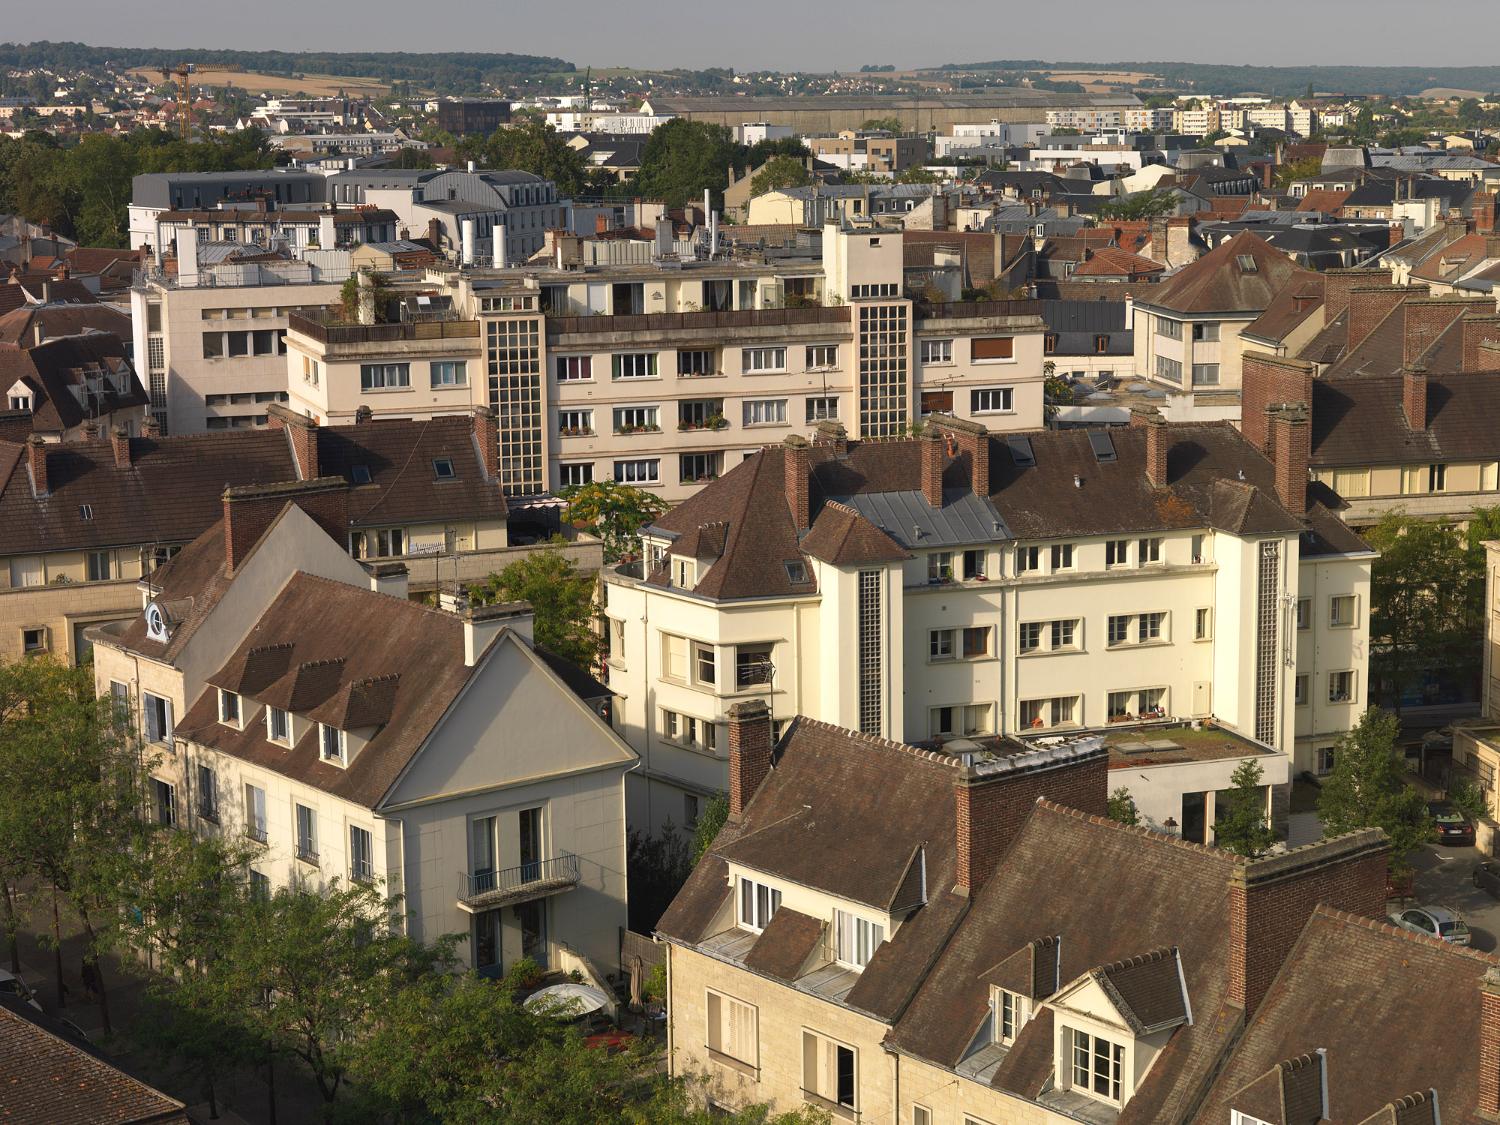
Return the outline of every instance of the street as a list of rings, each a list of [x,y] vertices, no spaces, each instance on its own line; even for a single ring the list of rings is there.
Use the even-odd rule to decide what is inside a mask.
[[[1457,911],[1470,925],[1474,949],[1494,951],[1500,938],[1500,902],[1472,884],[1471,872],[1482,856],[1475,848],[1426,845],[1413,855],[1412,859],[1416,872],[1414,905],[1448,907]],[[1393,913],[1402,905],[1393,901],[1388,908]]]

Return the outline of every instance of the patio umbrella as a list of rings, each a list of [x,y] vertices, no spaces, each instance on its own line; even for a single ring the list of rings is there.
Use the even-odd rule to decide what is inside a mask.
[[[609,1005],[610,1001],[607,995],[599,989],[586,985],[574,983],[561,983],[538,990],[523,1003],[526,1008],[533,1011],[541,1011],[561,1019],[573,1019],[600,1011]]]

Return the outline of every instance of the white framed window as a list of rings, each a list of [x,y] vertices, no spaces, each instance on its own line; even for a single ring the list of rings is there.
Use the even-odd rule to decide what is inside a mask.
[[[743,425],[748,426],[785,424],[787,420],[787,399],[772,399],[770,400],[745,400],[742,405]]]
[[[680,350],[677,355],[677,372],[679,376],[690,377],[711,376],[717,374],[716,352],[710,349]]]
[[[560,487],[575,487],[591,483],[594,478],[594,462],[559,463],[559,481]]]
[[[371,363],[361,365],[361,391],[368,391],[410,388],[410,363]]]
[[[1075,566],[1074,557],[1074,548],[1072,544],[1053,544],[1050,549],[1050,568],[1053,572],[1073,570]]]
[[[1330,745],[1318,748],[1315,752],[1315,771],[1320,776],[1327,776],[1334,771],[1336,747]]]
[[[884,940],[884,926],[840,909],[835,909],[836,961],[848,966],[861,969],[866,966],[876,950]]]
[[[970,626],[962,628],[961,635],[961,654],[964,659],[979,659],[990,655],[990,642],[992,630],[991,626]]]
[[[1039,651],[1041,647],[1044,626],[1044,622],[1024,622],[1019,625],[1018,647],[1022,653]]]
[[[636,405],[638,406],[615,407],[613,411],[613,428],[616,433],[655,432],[660,431],[660,411],[658,405]]]
[[[1165,626],[1168,614],[1164,611],[1154,611],[1137,615],[1137,643],[1144,644],[1166,640]]]
[[[173,710],[172,701],[149,692],[142,692],[142,701],[143,721],[145,738],[151,743],[171,744],[173,730]]]
[[[972,548],[964,550],[962,558],[963,567],[962,574],[965,581],[984,580],[987,572],[987,552],[981,548]]]
[[[315,865],[318,861],[317,836],[317,819],[315,810],[308,806],[294,802],[295,840],[295,853],[297,858]]]
[[[979,388],[971,391],[971,413],[978,414],[1001,413],[1014,413],[1014,392],[1012,387],[1001,388]]]
[[[456,360],[446,360],[444,361],[431,361],[430,366],[430,379],[432,388],[467,386],[468,382],[466,361]]]
[[[1329,626],[1336,628],[1348,628],[1355,626],[1356,612],[1356,595],[1339,595],[1330,598]]]
[[[659,482],[659,460],[652,458],[621,461],[615,461],[613,466],[614,480],[619,483],[640,484],[654,484]]]
[[[781,372],[786,371],[786,347],[759,347],[757,348],[745,348],[741,349],[742,373],[749,374]]]
[[[806,411],[806,422],[811,423],[824,420],[836,420],[839,416],[839,401],[837,396],[818,396],[805,399]]]
[[[1081,709],[1079,696],[1067,696],[1025,700],[1020,703],[1021,725],[1026,728],[1039,729],[1062,726],[1073,726],[1081,723]]]
[[[1308,674],[1297,674],[1294,679],[1294,705],[1299,706],[1305,706],[1308,702]]]
[[[558,411],[558,428],[560,436],[589,436],[593,434],[593,409],[569,409]]]
[[[27,655],[35,655],[47,652],[49,648],[48,639],[48,629],[44,626],[25,627],[21,631],[23,653]]]
[[[1106,567],[1121,567],[1129,565],[1129,541],[1122,539],[1108,540],[1105,544]]]
[[[1311,622],[1311,598],[1298,598],[1296,605],[1296,628],[1301,631],[1310,628]]]
[[[356,551],[356,557],[362,558],[395,557],[405,554],[405,532],[403,528],[387,528],[351,533],[351,541]]]
[[[349,878],[354,881],[370,881],[374,878],[373,863],[373,838],[370,831],[360,826],[350,825]]]
[[[1144,566],[1162,562],[1162,548],[1163,540],[1157,536],[1150,538],[1141,538],[1138,542],[1137,565]]]
[[[1129,632],[1132,616],[1127,614],[1109,616],[1107,624],[1107,646],[1112,647],[1124,645],[1129,642]]]
[[[1019,575],[1040,569],[1041,548],[1037,546],[1017,546],[1016,551],[1016,570]]]
[[[1355,701],[1355,692],[1356,688],[1355,673],[1351,670],[1330,672],[1328,682],[1328,702],[1332,704],[1351,703]]]
[[[195,766],[195,779],[197,802],[197,814],[199,818],[217,824],[219,817],[219,809],[217,779],[216,772],[211,765],[200,762]]]
[[[153,777],[150,783],[154,820],[159,826],[171,828],[176,826],[175,788],[172,784]]]
[[[110,550],[90,551],[86,557],[88,581],[109,581],[113,576],[113,554]]]
[[[661,715],[661,729],[662,737],[683,746],[708,752],[717,751],[717,729],[712,722],[663,708]]]
[[[925,365],[944,365],[952,363],[953,339],[925,339],[920,341],[919,350],[920,362]]]
[[[1220,325],[1215,322],[1200,322],[1192,324],[1192,337],[1193,341],[1214,342],[1220,340]]]
[[[1212,607],[1198,607],[1195,611],[1195,619],[1194,638],[1198,641],[1204,641],[1212,639]]]
[[[556,380],[560,383],[588,381],[592,380],[592,355],[562,356],[555,357],[554,368]]]
[[[1182,381],[1182,365],[1181,361],[1158,355],[1156,359],[1156,375],[1159,379],[1180,385]]]
[[[948,661],[954,659],[955,653],[955,629],[948,628],[929,631],[929,659],[933,661]]]
[[[716,682],[716,651],[713,646],[696,642],[693,645],[693,653],[694,665],[693,674],[694,682],[706,686],[713,686]]]
[[[1156,334],[1167,339],[1181,340],[1183,335],[1183,323],[1158,317],[1156,321]]]
[[[617,380],[643,378],[655,378],[657,374],[657,355],[653,352],[644,352],[640,353],[617,353],[612,356],[612,377]]]
[[[664,633],[662,637],[662,659],[663,675],[667,678],[686,683],[689,677],[689,665],[690,643],[686,638]]]
[[[828,344],[824,345],[807,345],[805,354],[806,370],[822,370],[836,368],[838,364],[838,357],[839,349],[837,344]]]
[[[1070,1085],[1072,1089],[1114,1105],[1122,1104],[1122,1078],[1124,1054],[1123,1045],[1075,1028],[1069,1028],[1065,1039],[1071,1050]]]
[[[805,1091],[826,1102],[858,1112],[858,1068],[857,1051],[852,1047],[810,1030],[803,1030],[803,1086]]]
[[[707,989],[706,998],[707,1026],[707,1046],[713,1052],[758,1068],[758,1009],[752,1005],[723,993]]]
[[[1005,989],[995,989],[992,1001],[995,1020],[995,1032],[997,1040],[1004,1045],[1011,1045],[1030,1017],[1030,1001],[1025,997]]]
[[[740,926],[757,931],[763,931],[779,907],[782,896],[780,890],[741,875],[739,879],[738,909]]]
[[[335,727],[319,723],[319,736],[320,756],[322,760],[342,764],[346,763],[346,741],[345,732]]]
[[[244,786],[245,804],[245,834],[257,842],[263,843],[267,842],[267,806],[265,789],[247,782]]]
[[[930,552],[927,557],[928,565],[928,579],[930,583],[944,583],[953,581],[953,552]]]
[[[221,688],[218,692],[219,723],[238,728],[241,722],[241,701],[239,695]]]
[[[929,1107],[919,1104],[913,1104],[910,1121],[910,1125],[933,1125],[932,1111]]]
[[[1192,367],[1192,383],[1194,387],[1207,386],[1218,386],[1220,381],[1220,365],[1216,363],[1194,363]]]
[[[1055,651],[1072,650],[1078,649],[1079,623],[1078,619],[1060,619],[1049,622],[1050,648]]]

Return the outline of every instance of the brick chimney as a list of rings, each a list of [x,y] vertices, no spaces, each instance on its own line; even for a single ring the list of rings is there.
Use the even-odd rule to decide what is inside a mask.
[[[267,530],[289,503],[300,507],[342,547],[348,540],[347,485],[342,477],[327,477],[312,480],[266,485],[250,485],[226,488],[222,496],[226,568],[232,575]]]
[[[1389,268],[1374,270],[1343,268],[1324,271],[1322,276],[1324,288],[1324,325],[1328,324],[1348,307],[1351,290],[1356,287],[1389,286],[1393,279],[1393,271]]]
[[[1407,287],[1385,285],[1351,288],[1349,295],[1349,315],[1347,323],[1347,348],[1351,350],[1364,340],[1374,328],[1384,320],[1391,312],[1410,298],[1425,295],[1425,291]]]
[[[1274,404],[1286,402],[1311,402],[1314,365],[1300,361],[1258,353],[1246,353],[1242,360],[1242,384],[1241,431],[1243,436],[1266,455],[1271,455],[1270,431],[1267,424],[1267,409]]]
[[[935,426],[928,425],[918,440],[921,463],[921,490],[926,501],[934,508],[941,508],[943,503],[943,471],[945,455],[945,443],[942,435]]]
[[[46,496],[50,493],[47,466],[47,453],[46,446],[40,435],[32,434],[27,439],[27,457],[33,490],[36,497]]]
[[[487,481],[498,480],[498,424],[496,414],[486,406],[477,406],[473,413],[473,433]]]
[[[1477,346],[1474,370],[1478,372],[1500,372],[1500,341],[1484,341]]]
[[[1431,346],[1466,310],[1475,308],[1482,303],[1464,299],[1442,298],[1430,298],[1405,302],[1404,306],[1403,351],[1403,362],[1408,365],[1419,362]],[[1485,312],[1493,307],[1483,301]]]
[[[1397,245],[1405,238],[1405,231],[1404,224],[1400,222],[1394,222],[1389,226],[1388,239],[1388,244],[1391,248]]]
[[[1486,969],[1480,985],[1481,1018],[1478,1045],[1479,1053],[1477,1109],[1486,1114],[1500,1114],[1500,967],[1492,966]]]
[[[952,417],[942,417],[929,420],[929,428],[936,430],[953,443],[957,455],[968,467],[971,488],[976,496],[987,497],[991,490],[990,455],[990,436],[987,427],[967,419]]]
[[[152,415],[148,415],[143,421],[141,427],[141,433],[143,437],[154,439],[161,437],[161,427],[159,421]]]
[[[787,436],[783,444],[784,484],[786,498],[796,530],[801,531],[810,528],[810,474],[808,444],[804,438],[796,434]]]
[[[1402,400],[1403,410],[1409,429],[1415,432],[1425,431],[1427,424],[1428,402],[1428,375],[1425,365],[1415,364],[1402,370]]]
[[[1472,204],[1472,209],[1474,225],[1474,232],[1480,234],[1489,234],[1494,232],[1496,228],[1496,193],[1492,191],[1475,192]]]
[[[281,404],[274,403],[267,406],[268,428],[286,430],[292,448],[300,480],[314,480],[321,476],[317,422]]]
[[[1309,410],[1305,402],[1274,404],[1266,409],[1265,414],[1271,447],[1276,493],[1282,505],[1294,515],[1303,516],[1307,511],[1306,496],[1310,450]]]
[[[1479,350],[1482,343],[1500,341],[1500,315],[1464,316],[1461,325],[1461,353],[1460,371],[1467,373],[1481,370]]]
[[[963,767],[954,781],[957,856],[956,879],[958,889],[972,893],[980,888],[1009,848],[1040,797],[1094,815],[1105,815],[1108,786],[1108,752],[1100,738],[1082,738],[977,765]]]
[[[813,439],[814,446],[831,448],[834,453],[841,456],[847,453],[848,445],[847,431],[841,423],[831,420],[825,420],[819,422],[815,428]]]
[[[114,427],[109,434],[114,461],[117,468],[131,468],[132,460],[129,433],[122,427]]]
[[[771,770],[773,753],[771,711],[762,699],[738,701],[729,708],[728,734],[729,738],[729,818],[738,820]]]
[[[356,425],[363,424],[373,421],[373,409],[367,405],[361,405],[355,411],[353,420]]]
[[[1164,418],[1156,407],[1148,405],[1138,405],[1131,408],[1130,427],[1145,430],[1145,473],[1151,486],[1156,489],[1165,488],[1168,482],[1168,453],[1171,443],[1167,433],[1167,426]]]
[[[1388,844],[1380,829],[1365,829],[1257,860],[1239,860],[1229,878],[1227,1003],[1242,1006],[1248,1020],[1260,1003],[1316,906],[1322,904],[1371,919],[1384,919]]]

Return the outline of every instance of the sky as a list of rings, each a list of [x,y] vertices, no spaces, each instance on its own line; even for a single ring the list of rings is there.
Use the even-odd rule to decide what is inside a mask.
[[[1196,0],[950,0],[937,4],[899,0],[860,1],[757,0],[753,4],[651,0],[636,5],[616,0],[442,0],[427,6],[404,0],[364,0],[356,6],[331,0],[255,0],[250,4],[183,5],[180,0],[74,0],[50,5],[7,0],[0,36],[9,41],[76,40],[111,46],[337,50],[490,51],[556,56],[583,66],[613,66],[809,70],[856,69],[863,64],[893,64],[901,68],[1011,58],[1081,61],[1184,61],[1268,65],[1481,65],[1493,63],[1500,9],[1493,0],[1445,0],[1431,8],[1405,0]],[[1439,16],[1433,31],[1403,34],[1423,12]]]

